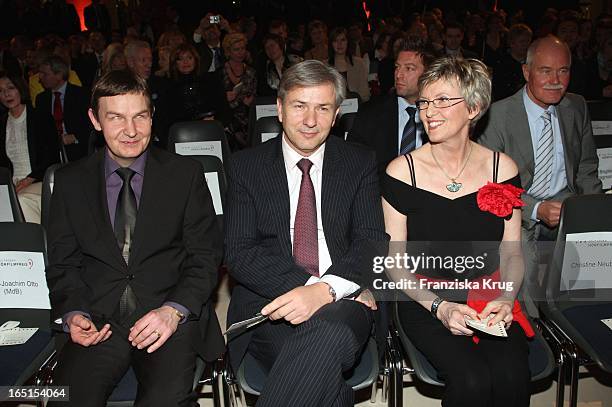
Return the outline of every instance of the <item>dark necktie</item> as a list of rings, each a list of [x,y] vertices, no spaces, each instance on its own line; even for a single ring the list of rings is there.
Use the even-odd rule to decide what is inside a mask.
[[[118,197],[115,215],[114,228],[116,239],[126,264],[129,264],[130,249],[137,215],[137,204],[135,194],[131,186],[131,180],[135,173],[129,168],[120,168],[115,171],[122,178],[123,184]],[[136,297],[128,283],[121,297],[119,305],[119,314],[121,323],[126,322],[130,315],[136,310],[137,304]]]
[[[221,49],[219,47],[215,47],[214,49],[213,47],[213,58],[214,68],[216,72],[221,67],[222,63]]]
[[[55,123],[56,128],[59,136],[62,136],[64,132],[63,129],[63,110],[61,102],[61,92],[53,92],[54,97],[53,108],[53,115]]]
[[[317,230],[317,222],[316,199],[313,184],[309,172],[313,164],[309,159],[301,159],[297,164],[298,168],[302,171],[302,177],[297,208],[295,217],[294,230],[293,253],[296,264],[305,268],[307,272],[314,276],[319,277],[318,239]]]
[[[400,148],[400,155],[403,155],[415,149],[416,145],[416,125],[415,118],[416,108],[408,106],[406,110],[409,116],[409,119],[405,126],[403,130]]]

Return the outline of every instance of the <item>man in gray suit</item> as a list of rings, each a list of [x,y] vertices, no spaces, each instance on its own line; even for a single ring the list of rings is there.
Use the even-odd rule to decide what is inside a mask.
[[[237,280],[228,311],[228,324],[248,318],[260,312],[271,319],[241,335],[229,337],[230,360],[236,369],[247,353],[267,372],[267,379],[257,406],[353,406],[353,392],[341,375],[356,363],[370,335],[375,304],[367,293],[356,295],[364,284],[365,271],[371,270],[371,258],[367,254],[371,241],[386,241],[374,154],[328,135],[338,113],[346,88],[344,78],[334,69],[316,60],[308,60],[295,65],[284,72],[279,88],[277,107],[283,130],[278,137],[250,150],[243,150],[234,156],[228,173],[229,183],[226,216],[226,259],[231,275]]]
[[[555,238],[559,222],[562,200],[573,195],[598,193],[602,191],[601,183],[597,176],[598,161],[592,133],[591,123],[584,98],[579,95],[567,93],[570,76],[571,55],[568,46],[556,37],[549,36],[531,43],[523,69],[526,85],[515,94],[492,105],[489,114],[489,121],[479,141],[489,148],[506,153],[518,164],[522,185],[526,192],[521,196],[526,205],[523,209],[523,241],[532,242],[538,240],[551,240]],[[535,244],[525,246],[528,278],[535,278],[534,268],[537,264]]]

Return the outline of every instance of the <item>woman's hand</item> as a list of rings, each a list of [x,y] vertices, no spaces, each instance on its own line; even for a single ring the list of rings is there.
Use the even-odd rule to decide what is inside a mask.
[[[30,185],[35,182],[35,179],[30,177],[27,177],[17,182],[16,186],[15,186],[17,194],[18,193]]]
[[[253,95],[243,96],[242,102],[244,105],[249,106],[253,103],[255,96]]]
[[[226,97],[228,102],[231,102],[236,99],[237,95],[236,96],[236,92],[232,91],[227,91],[226,93]]]
[[[465,318],[466,315],[473,319],[477,318],[478,314],[476,311],[467,305],[444,301],[439,305],[436,316],[453,335],[464,335],[469,336],[473,335],[473,331],[472,331],[466,327]]]
[[[490,320],[488,325],[491,326],[495,324],[500,321],[504,323],[506,329],[509,328],[512,322],[513,318],[512,310],[514,303],[513,301],[507,298],[500,297],[489,302],[485,307],[477,316],[481,319],[486,319],[491,313],[496,315]]]

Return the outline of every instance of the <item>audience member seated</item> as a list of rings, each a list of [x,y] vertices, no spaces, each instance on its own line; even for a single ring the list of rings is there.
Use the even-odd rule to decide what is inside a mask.
[[[157,70],[155,70],[154,75],[159,77],[166,78],[170,78],[169,64],[170,66],[170,58],[172,51],[172,47],[168,45],[163,45],[165,46],[158,47],[156,51],[157,55]]]
[[[249,106],[253,103],[257,87],[256,80],[256,71],[245,63],[247,55],[246,44],[247,46],[247,39],[245,35],[240,33],[227,34],[223,41],[224,52],[228,59],[224,66],[223,75],[223,82],[227,101],[231,110],[231,121],[229,122],[230,146],[233,150],[241,149],[247,146]]]
[[[464,38],[464,27],[457,23],[450,23],[446,25],[444,32],[444,51],[445,55],[458,57],[469,58],[477,58],[478,56],[475,52],[465,49],[461,46]]]
[[[525,191],[521,197],[525,203],[522,214],[522,239],[527,242],[525,254],[527,269],[526,277],[530,283],[538,281],[538,261],[535,240],[554,240],[557,234],[562,202],[569,196],[602,192],[602,184],[598,177],[598,163],[587,106],[583,96],[567,93],[570,76],[571,53],[568,46],[556,37],[548,36],[533,42],[529,48],[523,69],[526,85],[513,95],[492,105],[488,122],[479,142],[488,148],[508,154],[519,165],[521,186]]]
[[[508,41],[508,50],[501,53],[496,63],[492,66],[493,74],[493,101],[502,99],[511,95],[523,87],[525,81],[523,75],[522,66],[525,62],[527,51],[532,39],[532,31],[527,25],[518,23],[510,27],[507,37]]]
[[[328,50],[327,27],[325,23],[319,20],[312,20],[308,26],[308,31],[310,39],[311,48],[304,53],[304,59],[314,59],[325,62],[329,56]]]
[[[194,46],[185,42],[176,48],[170,58],[170,73],[172,84],[171,88],[172,122],[211,119],[215,119],[226,125],[230,120],[223,84],[216,80],[214,76],[199,73],[199,56]]]
[[[399,242],[443,242],[425,255],[457,255],[458,242],[500,242],[499,256],[489,256],[483,269],[472,268],[459,273],[453,267],[423,267],[415,274],[406,269],[389,269],[388,274],[393,281],[411,280],[416,286],[404,290],[405,295],[398,304],[399,319],[411,341],[435,368],[445,384],[442,406],[489,406],[527,407],[530,401],[528,351],[527,337],[535,335],[515,298],[522,280],[523,268],[520,244],[520,182],[516,165],[508,156],[494,152],[471,141],[470,132],[477,121],[487,110],[491,99],[491,84],[487,66],[478,60],[443,57],[433,62],[419,80],[419,98],[416,103],[430,142],[410,153],[398,157],[390,163],[382,180],[383,202],[386,229],[391,242],[389,256],[406,254],[406,247]],[[509,336],[502,339],[479,333],[466,325],[466,319],[485,319],[490,317],[490,324],[503,323]],[[422,287],[427,283],[457,280],[469,280],[475,288],[467,290],[454,290]],[[481,193],[486,194],[504,190],[507,202],[496,202],[487,207],[481,205]],[[497,281],[503,289],[485,289],[482,284],[487,281]],[[506,205],[507,212],[495,211],[494,205]],[[474,255],[474,252],[458,251],[463,255]]]
[[[166,148],[169,128],[172,123],[171,111],[170,88],[170,81],[166,78],[151,75],[152,69],[152,53],[150,45],[146,41],[136,40],[128,43],[125,47],[124,51],[128,68],[132,71],[146,80],[154,106],[153,137],[156,144],[162,148]]]
[[[415,103],[418,96],[418,80],[421,75],[433,61],[437,55],[433,49],[425,44],[419,37],[410,37],[400,42],[395,63],[395,92],[370,101],[360,106],[351,130],[346,141],[359,143],[375,151],[378,165],[379,177],[383,175],[388,164],[399,155],[405,154],[426,143],[427,139]]]
[[[224,60],[223,50],[221,46],[222,36],[222,30],[229,34],[231,29],[227,20],[223,16],[207,13],[200,21],[199,25],[194,32],[193,38],[198,50],[202,72],[220,72],[223,66]]]
[[[260,312],[270,319],[237,336],[229,337],[230,362],[236,370],[247,352],[257,360],[267,375],[266,383],[257,402],[257,406],[353,406],[353,390],[342,376],[355,365],[370,336],[376,305],[368,290],[351,300],[342,300],[358,292],[366,271],[363,266],[368,242],[386,242],[376,176],[376,164],[372,155],[335,137],[328,137],[345,93],[345,79],[334,69],[319,61],[307,59],[285,71],[280,85],[278,115],[283,127],[283,135],[257,147],[236,153],[228,173],[228,193],[226,215],[225,251],[228,268],[236,281],[228,312],[228,324],[249,318]],[[304,129],[313,129],[313,136],[305,136]]]
[[[56,173],[48,229],[49,264],[46,271],[53,320],[61,319],[66,343],[59,351],[53,378],[54,385],[70,386],[70,406],[103,406],[116,385],[132,366],[138,382],[136,405],[159,407],[193,405],[192,389],[197,354],[207,361],[215,361],[223,352],[224,344],[211,299],[217,283],[217,270],[222,257],[221,237],[211,197],[200,165],[194,161],[151,146],[153,105],[144,78],[126,70],[108,72],[94,86],[89,117],[94,127],[104,135],[107,147],[75,164],[62,168]],[[48,406],[66,406],[64,402],[50,402]]]
[[[12,74],[5,72],[0,72],[0,102],[8,111],[0,117],[0,167],[7,167],[11,171],[20,203],[27,222],[40,223],[42,182],[47,167],[59,161],[59,154],[58,137],[54,124],[52,116],[43,114],[28,103],[28,91],[24,79],[17,73]]]
[[[364,60],[360,57],[352,55],[348,52],[348,43],[347,32],[345,28],[340,27],[332,30],[329,37],[329,57],[328,61],[329,65],[335,67],[344,77],[347,83],[348,91],[357,93],[363,102],[368,101],[370,97],[370,91],[368,83],[368,74]]]
[[[64,59],[58,56],[52,56],[43,61],[39,68],[40,82],[46,90],[37,96],[36,106],[43,114],[53,116],[58,135],[62,135],[60,139],[64,144],[69,161],[74,161],[87,155],[88,149],[88,140],[92,128],[87,116],[87,108],[89,104],[89,96],[83,88],[67,82],[69,68]]]
[[[257,96],[276,96],[279,84],[284,71],[296,62],[283,52],[285,45],[283,40],[280,36],[273,34],[267,34],[263,40],[265,56],[261,61],[256,70],[257,76]]]
[[[45,88],[40,79],[40,67],[44,61],[53,55],[59,55],[56,52],[57,46],[53,45],[37,50],[35,59],[36,59],[38,67],[37,72],[33,75],[29,77],[29,88],[31,100],[32,100],[35,107],[38,95],[42,93],[45,89]],[[68,77],[67,81],[71,84],[76,86],[81,87],[82,83],[78,75],[70,66],[69,62],[64,57],[64,62],[68,67]]]
[[[100,68],[101,76],[111,71],[119,70],[123,70],[127,69],[127,65],[123,44],[115,42],[108,45],[104,51],[102,57],[102,62]]]
[[[588,63],[587,82],[585,94],[585,98],[594,100],[607,99],[612,98],[612,36],[604,40],[600,48],[593,59]]]
[[[585,95],[587,78],[586,76],[587,68],[585,62],[579,55],[577,51],[579,36],[579,25],[580,17],[577,11],[571,10],[565,10],[560,13],[559,20],[555,33],[557,37],[567,44],[571,51],[571,70],[570,75],[571,79],[568,88],[568,92]]]
[[[100,75],[100,68],[103,58],[103,53],[106,47],[106,41],[102,33],[95,31],[89,33],[88,39],[84,45],[83,50],[78,56],[72,56],[73,66],[75,71],[78,75],[83,84],[86,89],[91,89],[94,82]]]

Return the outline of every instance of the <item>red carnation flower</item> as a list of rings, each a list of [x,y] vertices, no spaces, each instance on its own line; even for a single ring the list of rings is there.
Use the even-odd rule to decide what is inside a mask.
[[[483,211],[487,211],[499,217],[505,218],[510,216],[514,208],[518,208],[524,206],[524,202],[520,199],[520,195],[524,192],[524,189],[518,188],[510,184],[489,183],[479,189],[477,195],[477,203],[479,208]]]

